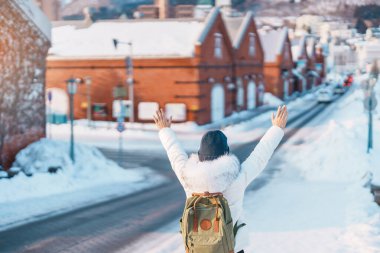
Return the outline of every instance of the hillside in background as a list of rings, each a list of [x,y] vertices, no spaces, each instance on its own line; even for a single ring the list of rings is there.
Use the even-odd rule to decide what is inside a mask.
[[[244,0],[237,4],[236,7],[241,10],[252,10],[256,15],[261,16],[297,16],[305,14],[311,14],[325,16],[339,16],[345,19],[350,19],[354,17],[354,14],[357,7],[373,4],[379,4],[378,0],[305,0],[299,3],[292,3],[288,1],[284,0]]]

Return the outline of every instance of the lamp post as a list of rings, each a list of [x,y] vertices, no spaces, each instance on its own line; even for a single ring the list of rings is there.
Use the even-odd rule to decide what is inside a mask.
[[[91,119],[92,121],[91,112],[91,89],[92,81],[91,77],[88,76],[84,78],[85,80],[86,89],[87,103],[87,115],[88,125],[90,128],[91,124]]]
[[[367,81],[363,87],[364,89],[365,95],[364,106],[367,111],[368,109],[368,137],[367,152],[368,154],[372,148],[373,150],[373,120],[372,113],[375,108],[376,108],[377,104],[377,100],[375,95],[374,88],[378,80],[379,72],[378,66],[377,65],[377,61],[375,61],[372,66],[372,68],[369,74],[369,77]]]
[[[134,122],[134,90],[133,61],[132,59],[133,55],[133,43],[131,42],[124,42],[117,39],[113,39],[113,43],[116,50],[119,44],[125,44],[129,46],[129,55],[125,58],[126,68],[127,78],[126,82],[128,87],[129,100],[131,104],[130,109],[129,118],[129,122]]]
[[[74,144],[74,130],[73,126],[74,114],[74,95],[76,94],[77,90],[77,80],[73,78],[71,78],[66,81],[68,94],[69,94],[70,104],[70,131],[71,129],[70,138],[70,157],[73,163],[75,163]]]

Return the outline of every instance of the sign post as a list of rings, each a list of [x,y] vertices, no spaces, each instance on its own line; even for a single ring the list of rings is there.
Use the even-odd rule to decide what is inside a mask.
[[[52,130],[51,129],[51,125],[53,122],[52,107],[52,103],[53,95],[51,90],[49,90],[47,94],[49,104],[48,115],[47,120],[48,118],[48,138],[50,139],[52,138],[51,134]],[[49,122],[50,121],[52,122]]]
[[[119,133],[119,165],[123,168],[122,164],[123,140],[123,133],[125,130],[125,126],[124,119],[127,115],[126,114],[126,106],[124,102],[123,98],[127,96],[127,92],[124,86],[120,84],[113,89],[113,96],[115,100],[113,106],[113,107],[117,106],[117,111],[115,107],[113,110],[113,116],[117,118],[117,124],[116,129]]]

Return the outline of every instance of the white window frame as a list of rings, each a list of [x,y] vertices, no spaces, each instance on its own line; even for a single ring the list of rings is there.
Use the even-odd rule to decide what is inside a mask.
[[[220,33],[214,33],[214,57],[220,59],[223,57],[222,47],[223,35]]]
[[[186,104],[182,103],[168,103],[166,104],[165,105],[165,111],[167,116],[172,118],[173,121],[186,121],[187,117],[187,109]],[[174,114],[172,111],[170,110],[174,110]],[[169,109],[172,107],[174,109]]]
[[[156,102],[140,102],[138,105],[138,118],[141,120],[153,120],[153,117],[157,109],[158,111],[159,107],[159,104]],[[145,108],[142,106],[150,106],[155,108]],[[147,112],[143,112],[147,110],[149,111]]]
[[[249,36],[249,48],[248,52],[251,57],[255,56],[256,50],[256,37],[255,33],[251,33],[250,31]]]

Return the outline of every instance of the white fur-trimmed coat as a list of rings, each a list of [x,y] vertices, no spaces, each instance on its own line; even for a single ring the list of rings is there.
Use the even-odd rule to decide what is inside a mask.
[[[244,192],[247,186],[260,174],[267,164],[274,151],[279,144],[284,134],[283,130],[276,126],[272,126],[266,133],[246,160],[241,164],[235,155],[225,155],[213,161],[206,161],[200,162],[197,154],[193,154],[189,157],[180,144],[173,130],[169,128],[164,128],[160,130],[159,135],[161,141],[168,155],[172,167],[174,171],[189,198],[193,192],[222,192],[228,201],[232,216],[234,222],[249,224],[242,218]],[[246,247],[249,241],[247,225],[239,229],[236,237],[235,252],[238,252]]]

